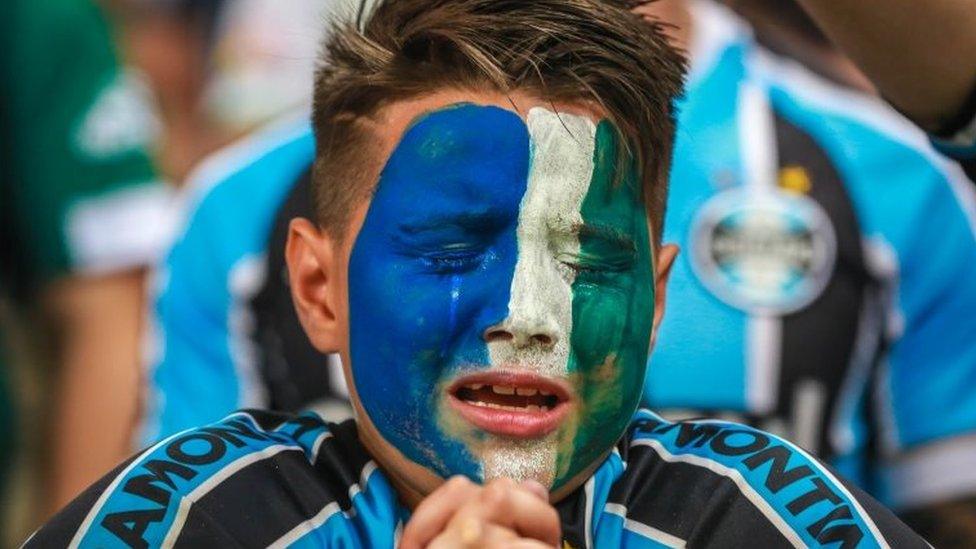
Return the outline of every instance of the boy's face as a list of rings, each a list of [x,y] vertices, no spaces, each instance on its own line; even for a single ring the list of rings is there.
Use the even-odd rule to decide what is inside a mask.
[[[390,145],[373,197],[353,220],[332,278],[348,286],[337,315],[349,339],[339,343],[367,444],[375,454],[390,451],[406,470],[427,470],[442,478],[459,473],[481,481],[500,476],[536,480],[558,491],[607,454],[624,431],[640,398],[655,315],[654,263],[640,179],[634,169],[617,170],[620,143],[610,123],[587,110],[522,99],[516,108],[507,98],[445,98],[389,108]],[[398,129],[395,119],[411,119]]]

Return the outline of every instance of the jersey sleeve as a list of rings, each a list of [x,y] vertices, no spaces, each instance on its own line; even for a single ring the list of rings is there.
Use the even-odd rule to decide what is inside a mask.
[[[915,183],[920,187],[914,205],[904,207],[904,230],[914,233],[911,246],[893,236],[885,242],[869,239],[868,247],[876,265],[887,265],[888,315],[885,323],[887,343],[872,397],[879,424],[882,498],[897,509],[911,509],[931,503],[976,495],[976,471],[966,464],[976,463],[976,368],[976,325],[972,321],[976,305],[976,187],[970,186],[958,165],[932,158],[932,169]]]
[[[135,75],[119,68],[107,24],[99,8],[89,2],[15,2],[13,6],[15,21],[10,59],[4,79],[5,103],[3,185],[8,186],[10,221],[21,255],[18,259],[25,278],[40,282],[64,274],[97,274],[146,264],[155,259],[170,232],[170,189],[158,181],[146,151],[153,141],[157,124],[148,87]]]
[[[873,99],[833,88],[809,92],[795,85],[787,89],[794,98],[782,101],[796,118],[802,120],[837,163],[858,218],[866,273],[871,280],[872,296],[864,311],[863,334],[878,334],[857,339],[869,358],[855,357],[841,399],[846,400],[831,419],[830,436],[841,457],[863,454],[870,458],[871,493],[899,511],[944,498],[976,494],[976,471],[971,467],[952,467],[950,463],[976,463],[976,381],[976,325],[972,321],[976,305],[976,191],[959,164],[947,159],[932,148],[925,135],[908,121]],[[839,99],[824,102],[825,90]],[[821,108],[802,113],[805,104]],[[863,411],[868,417],[864,420],[853,417]]]
[[[848,483],[802,449],[781,438],[747,426],[714,420],[671,423],[643,409],[638,415],[622,456],[627,468],[610,491],[596,535],[604,546],[780,547],[928,547],[925,542],[876,501]]]
[[[403,509],[399,506],[395,490],[359,442],[355,423],[328,424],[315,414],[292,415],[253,410],[236,412],[208,426],[181,431],[156,443],[115,469],[63,510],[29,539],[25,547],[178,547],[394,547],[395,536],[402,530]]]
[[[306,491],[293,479],[303,479],[314,485],[310,463],[326,439],[332,436],[328,426],[316,416],[292,416],[252,410],[235,412],[212,424],[174,434],[143,450],[98,481],[66,507],[28,540],[25,547],[225,547],[266,546],[288,530],[289,523],[277,523],[285,516],[298,524],[302,512],[313,509],[329,497],[331,493]],[[271,508],[264,520],[257,520],[254,513],[259,505]],[[248,537],[249,533],[263,537]]]
[[[259,350],[254,337],[256,322],[253,301],[267,278],[265,257],[274,216],[298,175],[312,163],[314,142],[305,120],[285,120],[209,158],[191,179],[182,206],[185,217],[181,230],[161,265],[154,284],[146,378],[146,404],[137,440],[142,446],[181,429],[215,421],[235,409],[268,406],[268,386],[260,371]]]

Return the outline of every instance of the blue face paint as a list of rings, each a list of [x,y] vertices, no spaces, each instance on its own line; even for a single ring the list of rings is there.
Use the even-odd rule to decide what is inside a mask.
[[[485,368],[490,363],[483,333],[506,317],[517,254],[516,229],[520,202],[526,190],[530,155],[529,129],[517,114],[497,107],[461,105],[429,113],[407,130],[385,166],[352,251],[349,267],[350,345],[352,372],[360,402],[383,437],[410,459],[444,476],[461,473],[478,480],[481,476],[480,464],[463,442],[445,432],[437,417],[444,384],[461,372]]]

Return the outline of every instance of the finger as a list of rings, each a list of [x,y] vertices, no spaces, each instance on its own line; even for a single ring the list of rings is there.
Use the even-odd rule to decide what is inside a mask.
[[[558,513],[545,499],[541,499],[538,495],[508,479],[496,479],[486,485],[479,498],[480,502],[479,511],[482,517],[493,524],[512,529],[521,536],[538,540],[552,546],[559,545],[561,531]]]
[[[521,482],[521,487],[538,496],[541,500],[549,502],[549,490],[537,481],[529,479]]]
[[[554,546],[549,545],[537,540],[525,538],[519,538],[519,539],[508,541],[501,545],[502,549],[553,549]]]
[[[507,547],[508,543],[519,540],[519,536],[512,530],[484,522],[476,517],[467,517],[475,521],[469,524],[464,521],[456,524],[452,522],[447,529],[433,540],[427,549],[491,549]]]
[[[475,499],[482,488],[461,475],[450,479],[423,500],[414,511],[410,520],[404,528],[400,543],[400,549],[422,549],[436,537],[444,531],[447,524],[466,501]]]

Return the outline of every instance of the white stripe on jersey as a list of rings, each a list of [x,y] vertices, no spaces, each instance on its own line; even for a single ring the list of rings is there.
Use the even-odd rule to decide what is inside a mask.
[[[631,441],[631,446],[645,445],[651,448],[665,461],[673,463],[678,462],[686,463],[708,469],[731,480],[736,484],[743,496],[747,498],[795,548],[805,548],[806,546],[801,537],[770,505],[749,483],[739,471],[728,467],[716,461],[694,455],[676,455],[671,453],[661,442],[654,439],[639,439]]]
[[[269,549],[281,549],[285,548],[314,531],[324,524],[333,516],[341,511],[337,502],[333,501],[328,504],[319,511],[315,516],[308,520],[299,524],[280,538],[267,547]]]
[[[766,432],[767,436],[785,445],[802,456],[822,475],[846,498],[868,527],[880,547],[884,549],[890,549],[889,545],[869,514],[864,509],[857,498],[853,496],[843,483],[816,459],[803,449],[773,434]],[[727,424],[728,422],[707,419],[696,421],[696,423]],[[634,445],[644,441],[634,441]]]
[[[293,445],[279,444],[267,447],[260,451],[247,454],[233,461],[198,486],[182,498],[173,521],[162,544],[163,547],[173,547],[183,528],[192,504],[204,496],[221,483],[251,464],[273,457],[278,454],[287,451],[305,451],[301,446]]]
[[[627,517],[627,508],[623,505],[612,503],[607,503],[604,507],[604,512],[622,517],[625,529],[662,544],[670,547],[684,549],[687,544],[685,540],[662,531]]]

